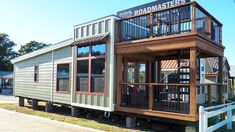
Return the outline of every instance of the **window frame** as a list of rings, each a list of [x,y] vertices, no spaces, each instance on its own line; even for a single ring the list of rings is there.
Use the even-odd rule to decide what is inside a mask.
[[[106,96],[106,83],[107,67],[107,44],[105,43],[99,43],[95,44],[89,44],[81,46],[76,46],[76,67],[77,65],[77,61],[82,60],[88,60],[88,90],[87,92],[83,91],[79,91],[77,85],[78,87],[77,79],[78,75],[77,70],[76,68],[76,80],[75,93],[82,94],[95,95]],[[104,74],[104,91],[102,92],[92,92],[91,89],[92,89],[91,86],[91,66],[92,60],[97,59],[101,59],[101,58],[105,59],[104,66],[105,73]],[[94,56],[90,55],[92,54],[92,46],[98,45],[102,44],[105,46],[105,55]],[[84,46],[89,46],[89,53],[88,57],[78,57],[78,49],[79,47],[83,47]]]
[[[38,83],[39,81],[39,65],[35,65],[34,68],[34,83]],[[37,68],[37,73],[36,70],[36,66]]]
[[[56,66],[56,85],[55,83],[56,87],[56,93],[69,94],[70,94],[71,90],[71,69],[70,68],[71,62],[65,62],[63,63],[57,63]],[[58,90],[58,73],[57,75],[58,69],[58,65],[65,65],[63,64],[68,64],[69,65],[69,69],[68,82],[68,90],[64,91],[62,91]]]

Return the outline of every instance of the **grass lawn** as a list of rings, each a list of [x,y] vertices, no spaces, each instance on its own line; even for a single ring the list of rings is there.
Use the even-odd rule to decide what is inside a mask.
[[[58,110],[54,110],[58,112],[52,113],[43,112],[44,104],[40,103],[39,106],[39,110],[33,110],[27,105],[24,107],[19,107],[15,104],[0,104],[0,108],[1,108],[14,111],[31,115],[34,115],[51,119],[77,125],[92,128],[102,130],[110,132],[127,132],[131,131],[135,132],[136,131],[141,131],[139,130],[135,130],[124,128],[124,125],[121,125],[117,123],[110,121],[107,119],[103,120],[95,119],[87,119],[83,117],[79,118],[75,118],[65,114],[61,114],[62,112],[60,108],[59,112],[60,111],[59,113]]]

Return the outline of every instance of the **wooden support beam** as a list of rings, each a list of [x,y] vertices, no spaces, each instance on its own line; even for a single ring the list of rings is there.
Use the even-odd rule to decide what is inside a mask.
[[[209,33],[209,37],[210,39],[212,34],[211,33],[212,22],[212,18],[210,17],[208,17],[208,21],[207,25],[208,23],[207,27],[208,25],[207,29],[208,27],[207,32]]]
[[[150,26],[149,33],[149,37],[152,38],[153,36],[153,28],[154,20],[153,22],[154,18],[153,13],[150,13],[150,16],[149,20],[150,18],[149,25]]]
[[[148,101],[149,99],[149,110],[152,110],[153,108],[153,86],[150,84],[148,86],[149,91],[148,89],[149,97]],[[150,60],[148,63],[148,83],[152,83],[151,80],[152,82],[152,72],[153,74],[152,69],[152,63]]]
[[[157,83],[160,83],[161,79],[161,60],[158,60],[157,63]]]
[[[149,94],[149,110],[152,110],[153,108],[153,96],[154,98],[153,93],[153,87],[150,83],[148,87],[149,87],[149,92],[148,90]]]
[[[118,21],[118,33],[117,31],[118,35],[117,33],[118,38],[117,42],[121,42],[122,40],[122,25],[121,21]]]
[[[157,22],[157,35],[160,36],[160,32],[161,28],[160,29],[161,25],[161,19],[158,19]]]
[[[190,51],[190,113],[188,113],[192,116],[196,116],[197,114],[197,90],[196,92],[197,88],[197,83],[196,85],[197,81],[197,49],[195,48],[191,48]]]
[[[220,33],[220,46],[224,46],[222,44],[222,26],[219,27]]]
[[[117,65],[116,72],[116,93],[117,91],[116,96],[117,94],[116,99],[116,105],[119,106],[120,106],[121,102],[121,89],[120,84],[122,80],[122,71],[123,67],[122,60],[123,60],[121,55],[117,55],[116,62],[116,67]]]
[[[212,102],[211,93],[211,85],[209,85],[207,86],[207,90],[208,94],[207,92],[208,96],[207,95],[208,98],[208,102],[209,106],[210,106]]]
[[[194,4],[196,3],[192,4],[192,15],[191,13],[192,17],[192,27],[191,31],[194,32],[196,31],[196,20],[195,22],[196,16],[196,4]]]
[[[219,60],[218,64],[219,62],[219,66],[218,70],[219,68],[218,75],[218,82],[220,85],[219,84],[217,89],[218,91],[217,90],[218,96],[218,100],[220,104],[224,104],[225,103],[223,97],[223,84],[222,86],[223,81],[222,83],[223,77],[223,57],[221,56],[217,58],[219,59]]]

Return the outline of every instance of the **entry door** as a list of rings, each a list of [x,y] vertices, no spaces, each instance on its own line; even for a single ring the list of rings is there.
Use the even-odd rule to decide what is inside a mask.
[[[146,83],[147,78],[146,73],[146,63],[142,62],[133,61],[129,61],[126,63],[125,76],[125,81],[129,84],[122,87],[122,105],[125,106],[139,108],[146,108],[148,104],[148,95],[147,86],[142,84],[132,84],[135,83]]]
[[[127,65],[127,82],[130,83],[146,83],[146,63],[138,62],[128,62]]]

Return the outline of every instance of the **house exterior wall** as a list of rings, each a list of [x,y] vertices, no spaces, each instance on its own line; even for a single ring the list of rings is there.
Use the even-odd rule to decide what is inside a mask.
[[[51,58],[52,53],[51,52],[36,57],[19,62],[14,65],[14,74],[15,78],[14,82],[15,94],[17,96],[25,97],[29,98],[42,100],[49,101],[51,100],[51,84],[52,78],[51,73],[52,69]],[[39,66],[39,80],[38,82],[34,82],[34,68],[35,66]]]
[[[15,96],[19,96],[29,98],[41,100],[46,101],[50,101],[58,103],[67,104],[71,104],[71,94],[69,93],[61,93],[57,91],[56,90],[56,84],[57,68],[57,64],[68,63],[70,63],[70,85],[72,85],[72,79],[71,79],[73,75],[72,66],[72,47],[68,46],[63,48],[62,48],[33,58],[19,62],[14,65],[14,71],[15,79],[14,84],[15,92]],[[34,82],[34,66],[38,66],[39,68],[39,77],[38,82]]]
[[[198,104],[202,104],[205,103],[206,99],[205,90],[206,89],[202,87],[204,86],[199,86],[201,87],[197,87],[200,89],[196,91],[201,93],[197,93],[197,102]],[[201,59],[200,62],[200,84],[204,84],[205,82],[205,75],[206,67],[204,59]]]
[[[73,104],[72,105],[80,107],[103,110],[106,111],[113,111],[114,109],[114,100],[115,91],[114,71],[114,64],[115,60],[114,47],[114,38],[115,34],[114,30],[115,26],[115,18],[111,16],[112,17],[108,17],[97,20],[84,24],[79,25],[75,27],[74,28],[74,40],[76,41],[77,39],[84,38],[96,35],[107,33],[109,33],[110,37],[109,41],[106,44],[106,63],[105,82],[106,90],[104,94],[84,93],[77,92],[72,95],[75,95]]]
[[[211,91],[212,103],[213,101],[216,102],[218,100],[217,87],[216,85],[211,85]],[[210,83],[214,84],[212,83],[217,83],[217,77],[216,76],[212,76],[210,77],[206,76],[205,83]],[[206,93],[207,95],[207,91],[206,89]]]
[[[78,39],[106,33],[109,33],[110,36],[108,41],[106,44],[106,76],[105,80],[106,90],[103,95],[95,94],[90,94],[76,92],[74,83],[76,75],[75,70],[74,64],[76,60],[75,49],[75,47],[71,47],[68,42],[70,41],[62,42],[65,47],[60,47],[54,48],[58,45],[52,45],[53,49],[51,52],[47,47],[48,52],[40,51],[43,54],[37,53],[32,53],[36,55],[34,56],[31,54],[27,55],[31,57],[24,56],[18,59],[19,61],[13,59],[14,67],[14,82],[15,96],[18,96],[32,99],[36,99],[44,101],[50,101],[55,103],[66,104],[81,107],[101,110],[108,111],[114,111],[114,100],[115,90],[114,83],[115,85],[114,74],[115,55],[114,53],[115,19],[119,19],[113,16],[109,16],[104,18],[80,25],[74,27],[74,42]],[[57,91],[56,82],[57,84],[57,65],[65,63],[70,64],[70,88],[69,92],[61,92]],[[35,66],[39,66],[39,81],[34,83],[34,70]]]
[[[71,104],[71,89],[73,85],[72,86],[73,82],[72,76],[73,77],[72,60],[72,52],[73,48],[69,46],[59,49],[53,52],[54,54],[53,59],[54,57],[53,68],[53,84],[52,82],[53,88],[53,102],[56,102],[66,104]],[[70,65],[70,89],[68,93],[67,92],[63,93],[56,91],[57,72],[57,64],[63,64],[65,63],[69,63]]]

